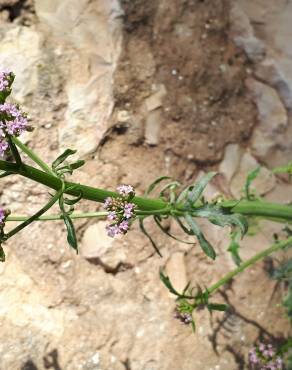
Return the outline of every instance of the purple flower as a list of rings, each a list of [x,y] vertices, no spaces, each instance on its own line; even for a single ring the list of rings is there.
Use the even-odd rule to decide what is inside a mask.
[[[134,194],[134,188],[130,185],[119,185],[117,188],[118,193],[123,196],[128,196],[126,195]]]
[[[0,157],[3,157],[9,146],[7,142],[1,138],[0,139]]]
[[[4,221],[5,221],[6,214],[5,210],[1,207],[0,208],[0,226],[4,225]]]
[[[104,208],[107,209],[112,206],[113,201],[111,197],[107,197],[104,202]]]
[[[125,220],[121,222],[118,227],[119,227],[119,229],[121,233],[125,233],[127,232],[129,228],[129,224],[127,220],[126,222]]]
[[[2,92],[6,90],[10,87],[12,76],[12,72],[5,70],[1,71],[0,72],[0,92]]]
[[[124,207],[124,217],[127,219],[131,218],[133,216],[133,212],[135,207],[135,204],[131,203],[126,203]]]
[[[1,131],[9,134],[18,136],[28,129],[29,129],[28,125],[28,121],[26,115],[21,111],[19,109],[16,105],[8,103],[5,103],[0,105],[0,121],[1,119],[0,127]]]
[[[107,233],[109,237],[114,237],[120,233],[120,230],[118,226],[116,225],[109,225],[107,226],[106,227]]]
[[[109,213],[107,217],[108,220],[111,221],[115,221],[117,218],[116,212],[113,211],[109,212]]]

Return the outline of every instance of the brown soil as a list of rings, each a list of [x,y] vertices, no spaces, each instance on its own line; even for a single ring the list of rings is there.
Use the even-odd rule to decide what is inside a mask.
[[[141,178],[138,171],[140,161],[148,163],[148,159],[159,174],[169,172],[185,181],[195,169],[197,165],[207,165],[217,163],[222,156],[225,145],[232,142],[243,142],[249,137],[255,121],[256,112],[244,84],[248,68],[248,61],[241,51],[236,48],[229,37],[229,0],[211,1],[178,0],[170,2],[165,0],[146,2],[142,0],[123,0],[124,18],[124,41],[123,50],[115,78],[116,110],[129,110],[136,118],[136,122],[123,130],[116,130],[120,135],[113,139],[119,143],[114,147],[107,141],[102,150],[102,160],[113,160],[119,165],[127,162],[127,171],[132,172],[131,167],[135,168],[135,178]],[[143,111],[143,103],[157,84],[163,84],[167,91],[163,104],[159,145],[155,149],[145,145],[137,147],[144,139],[143,135],[146,115]],[[172,164],[166,169],[165,161]],[[177,166],[174,162],[181,162],[183,166]],[[132,146],[130,152],[129,142]]]

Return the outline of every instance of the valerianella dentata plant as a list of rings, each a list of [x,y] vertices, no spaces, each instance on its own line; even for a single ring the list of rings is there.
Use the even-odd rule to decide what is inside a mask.
[[[249,362],[251,370],[284,370],[283,359],[277,356],[275,348],[270,344],[260,343],[258,346],[253,348],[249,353]]]
[[[9,91],[14,79],[14,74],[11,72],[7,70],[2,70],[4,71],[0,71],[0,92],[8,92]]]
[[[135,217],[135,204],[129,201],[135,196],[134,188],[130,185],[118,185],[117,190],[121,197],[114,198],[110,197],[106,198],[104,203],[104,207],[109,213],[107,218],[110,223],[106,228],[109,237],[114,237],[119,234],[125,234],[129,229],[131,223]]]

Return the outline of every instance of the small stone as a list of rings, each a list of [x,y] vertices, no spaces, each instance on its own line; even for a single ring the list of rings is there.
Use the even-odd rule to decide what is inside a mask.
[[[223,161],[220,163],[219,168],[219,172],[223,174],[228,182],[229,183],[239,166],[240,162],[241,154],[241,150],[238,144],[230,144],[226,146]]]
[[[80,253],[83,257],[88,259],[95,258],[100,258],[111,248],[113,243],[113,239],[108,236],[106,230],[106,225],[109,224],[105,221],[101,221],[92,225],[91,225],[86,229],[81,242],[80,249]]]
[[[161,109],[157,109],[150,112],[149,113],[146,119],[145,136],[145,142],[149,145],[154,145],[152,146],[158,145],[159,141],[159,137],[161,121]]]

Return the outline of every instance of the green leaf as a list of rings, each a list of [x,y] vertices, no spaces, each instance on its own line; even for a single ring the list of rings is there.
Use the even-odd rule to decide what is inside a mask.
[[[197,238],[202,249],[206,255],[214,260],[216,257],[216,253],[214,249],[210,243],[208,242],[197,224],[189,214],[186,214],[185,217],[186,222],[188,223],[190,227],[192,232]]]
[[[144,235],[148,238],[152,245],[155,250],[160,257],[162,257],[162,255],[159,250],[156,244],[152,238],[146,230],[144,226],[143,219],[144,218],[139,218],[139,224],[140,228]]]
[[[247,199],[250,199],[251,197],[250,191],[250,187],[253,181],[255,180],[259,173],[261,168],[259,165],[255,170],[251,171],[248,175],[244,186],[244,192]]]
[[[189,192],[187,198],[187,203],[190,203],[188,204],[193,205],[201,196],[204,190],[213,177],[216,175],[216,172],[209,172],[209,173],[205,175],[200,179],[192,186],[189,188]]]
[[[78,255],[78,246],[77,239],[74,226],[72,221],[69,215],[65,213],[64,212],[63,217],[66,226],[67,232],[67,240],[69,244],[76,252]]]
[[[5,170],[1,171],[0,172],[0,178],[4,178],[5,177],[13,174],[13,172],[3,171]]]
[[[151,183],[145,193],[146,198],[155,188],[159,183],[165,180],[170,179],[172,178],[167,176],[163,176],[158,178],[152,183]]]
[[[240,247],[239,243],[237,241],[237,233],[232,233],[231,236],[231,242],[228,248],[228,251],[231,253],[233,261],[234,261],[237,266],[239,266],[240,265],[242,261],[239,255],[239,251]]]
[[[193,319],[191,323],[193,332],[195,333],[196,329],[196,325],[194,319]]]
[[[225,311],[227,310],[229,306],[225,304],[219,304],[213,303],[209,303],[207,306],[207,308],[211,311]]]
[[[245,217],[240,214],[229,214],[224,213],[224,209],[217,207],[219,206],[209,205],[209,204],[196,209],[196,216],[208,218],[210,222],[218,226],[224,227],[225,226],[234,226],[239,228],[242,237],[247,233],[248,229],[248,223]]]
[[[76,153],[78,151],[70,149],[66,149],[52,164],[52,169],[55,171],[59,165],[65,161],[68,157]]]
[[[72,199],[66,198],[67,197],[62,198],[64,199],[64,203],[68,205],[74,205],[81,200],[83,196],[83,192],[81,191],[79,191],[79,195]]]
[[[273,168],[273,173],[286,173],[292,175],[292,162],[289,162],[288,165],[275,168],[274,170]]]
[[[168,276],[164,275],[164,274],[162,270],[161,268],[160,273],[160,279],[169,291],[173,294],[180,297],[182,295],[176,291],[173,286]]]
[[[154,219],[156,223],[162,232],[163,232],[170,237],[173,238],[173,239],[185,244],[189,244],[193,245],[195,243],[191,242],[188,242],[180,239],[176,237],[169,232],[168,231],[161,223],[159,216],[154,216]]]
[[[5,262],[5,253],[1,245],[0,246],[0,262]]]

